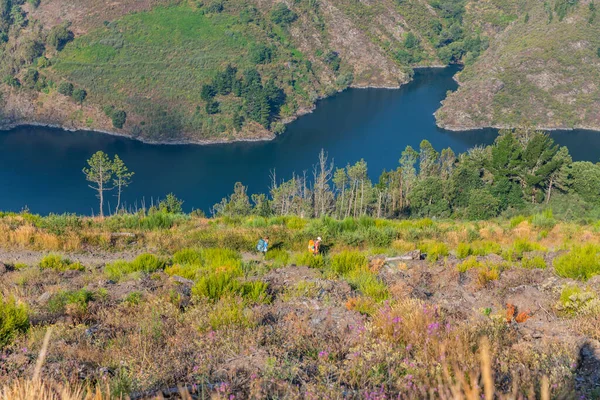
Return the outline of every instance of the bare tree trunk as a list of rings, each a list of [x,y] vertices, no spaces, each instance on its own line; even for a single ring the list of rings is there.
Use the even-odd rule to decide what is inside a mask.
[[[550,199],[553,186],[554,180],[553,178],[550,178],[550,180],[546,197],[546,204],[549,204]]]
[[[360,211],[361,215],[364,215],[366,210],[363,210],[364,198],[364,179],[362,179],[361,182],[361,196]]]
[[[99,197],[100,204],[99,206],[100,216],[102,219],[104,215],[103,212],[103,186],[101,182],[99,185]]]

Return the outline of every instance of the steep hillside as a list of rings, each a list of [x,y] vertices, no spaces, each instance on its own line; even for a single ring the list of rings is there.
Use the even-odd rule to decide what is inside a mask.
[[[164,212],[124,214],[100,220],[70,215],[43,217],[29,214],[0,214],[0,398],[13,400],[84,399],[357,399],[597,398],[600,369],[600,235],[597,225],[568,223],[542,224],[539,218],[469,222],[456,220],[314,219],[287,217],[204,218]],[[29,378],[37,375],[47,383],[49,392],[62,392],[55,397],[27,392]],[[305,244],[317,234],[324,236],[321,254],[308,254]],[[96,396],[63,395],[62,387],[99,389]],[[257,239],[269,235],[271,246],[264,256],[255,251]],[[43,352],[45,332],[51,332],[50,346]],[[176,394],[189,389],[191,395]]]
[[[600,24],[593,2],[586,1],[576,2],[530,2],[511,25],[491,41],[489,49],[472,65],[457,76],[462,88],[449,96],[437,114],[439,126],[460,130],[488,126],[504,127],[528,124],[546,128],[600,128]]]
[[[411,67],[464,62],[467,66],[461,77],[465,84],[457,96],[452,96],[438,116],[443,126],[496,124],[495,120],[464,111],[457,105],[477,102],[482,115],[495,115],[496,104],[480,93],[489,86],[468,82],[487,82],[488,64],[518,52],[522,26],[545,30],[539,8],[533,1],[401,0],[362,1],[348,0],[302,0],[282,2],[278,0],[126,0],[108,4],[94,0],[76,0],[66,5],[57,0],[0,0],[0,116],[4,126],[26,123],[40,123],[113,132],[152,142],[206,142],[269,138],[284,130],[284,123],[311,110],[316,100],[351,86],[397,87],[411,79]],[[530,102],[533,116],[554,112],[557,125],[566,125],[572,113],[554,111],[557,93],[549,93],[549,101]],[[581,37],[585,53],[594,46],[593,30],[597,23],[580,24],[572,22],[573,37]],[[520,96],[519,87],[499,78],[508,92],[502,99],[507,116],[518,109],[511,96]],[[568,11],[567,19],[547,25],[550,30],[567,25],[571,18],[588,18],[589,4],[581,4]],[[584,102],[578,98],[574,106],[586,113],[589,127],[594,125],[594,94]],[[593,61],[584,67],[577,63],[569,74],[586,79],[595,71]],[[547,52],[530,54],[532,62],[543,60]],[[555,62],[557,71],[569,64],[559,56]],[[573,87],[592,92],[573,80]],[[514,118],[505,117],[507,124],[514,124]],[[530,121],[545,125],[538,117]],[[526,14],[530,16],[528,24],[523,23]],[[483,58],[476,60],[491,45]]]

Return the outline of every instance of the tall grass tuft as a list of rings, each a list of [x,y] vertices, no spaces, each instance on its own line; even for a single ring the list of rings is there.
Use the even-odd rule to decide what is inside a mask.
[[[18,304],[14,298],[4,299],[0,294],[0,349],[12,342],[13,339],[19,334],[26,332],[29,327],[29,314],[27,306],[23,304]]]
[[[127,275],[134,272],[138,272],[151,273],[163,269],[166,265],[165,261],[151,254],[142,254],[132,261],[130,262],[120,260],[107,265],[105,268],[105,272],[108,278],[114,280],[118,280]]]
[[[78,262],[73,262],[67,258],[61,256],[56,254],[51,254],[44,257],[40,262],[39,266],[43,269],[51,269],[62,272],[69,270],[76,270],[81,271],[86,270],[84,266]]]
[[[575,247],[567,254],[557,257],[554,261],[554,267],[557,274],[562,277],[584,280],[588,280],[595,275],[600,274],[600,249],[599,245],[589,244],[588,245]]]

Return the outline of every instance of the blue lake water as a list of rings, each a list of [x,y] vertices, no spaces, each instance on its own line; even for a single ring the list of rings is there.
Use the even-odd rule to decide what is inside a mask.
[[[90,132],[73,132],[41,127],[22,127],[0,133],[0,210],[17,212],[27,206],[32,212],[43,214],[69,212],[83,214],[97,212],[97,201],[94,192],[89,188],[81,170],[94,152],[101,150],[112,156],[117,153],[135,174],[133,182],[123,195],[129,205],[164,196],[171,192],[185,201],[184,209],[208,209],[230,193],[236,181],[242,181],[252,192],[266,192],[270,181],[269,170],[276,170],[278,178],[289,178],[294,173],[310,172],[321,148],[326,150],[339,167],[364,158],[368,163],[370,174],[374,180],[383,169],[396,168],[401,151],[408,145],[417,148],[422,139],[428,139],[438,151],[448,146],[458,153],[478,144],[490,144],[498,133],[493,129],[462,132],[449,132],[436,127],[433,114],[448,91],[458,87],[451,77],[457,72],[456,66],[443,69],[417,69],[414,81],[398,90],[374,89],[351,89],[319,102],[315,111],[289,124],[286,132],[273,141],[204,146],[192,145],[150,145],[128,139]],[[551,134],[559,144],[568,146],[575,160],[599,161],[600,132],[580,131],[556,131]],[[107,197],[114,208],[117,200],[109,193]]]

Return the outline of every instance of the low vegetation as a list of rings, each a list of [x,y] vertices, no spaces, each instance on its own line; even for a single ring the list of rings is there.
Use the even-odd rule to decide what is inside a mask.
[[[0,379],[5,394],[28,390],[45,331],[52,326],[52,341],[40,373],[45,382],[59,382],[51,388],[105,398],[177,387],[207,396],[244,398],[324,395],[336,398],[351,390],[356,398],[385,394],[418,397],[434,388],[442,396],[467,396],[468,390],[491,393],[500,398],[546,390],[555,398],[576,391],[583,395],[593,395],[593,385],[584,371],[589,360],[580,357],[580,342],[598,339],[598,275],[593,262],[600,252],[600,234],[594,225],[564,221],[556,214],[552,227],[533,222],[535,214],[514,220],[502,218],[484,221],[354,218],[336,220],[331,218],[301,219],[295,216],[204,217],[164,213],[168,225],[150,225],[144,222],[149,216],[124,214],[103,218],[3,214],[0,218],[0,245],[7,271],[0,275],[0,329],[2,341]],[[317,235],[324,237],[321,255],[308,254],[306,244]],[[265,256],[255,253],[256,240],[269,235],[271,248]],[[13,264],[9,257],[25,250],[34,256]],[[34,260],[35,249],[53,250],[54,254]],[[545,340],[523,340],[540,329]],[[85,269],[63,267],[81,262]],[[102,256],[99,263],[88,253]],[[512,374],[519,364],[528,366]],[[458,377],[473,379],[468,385]]]

